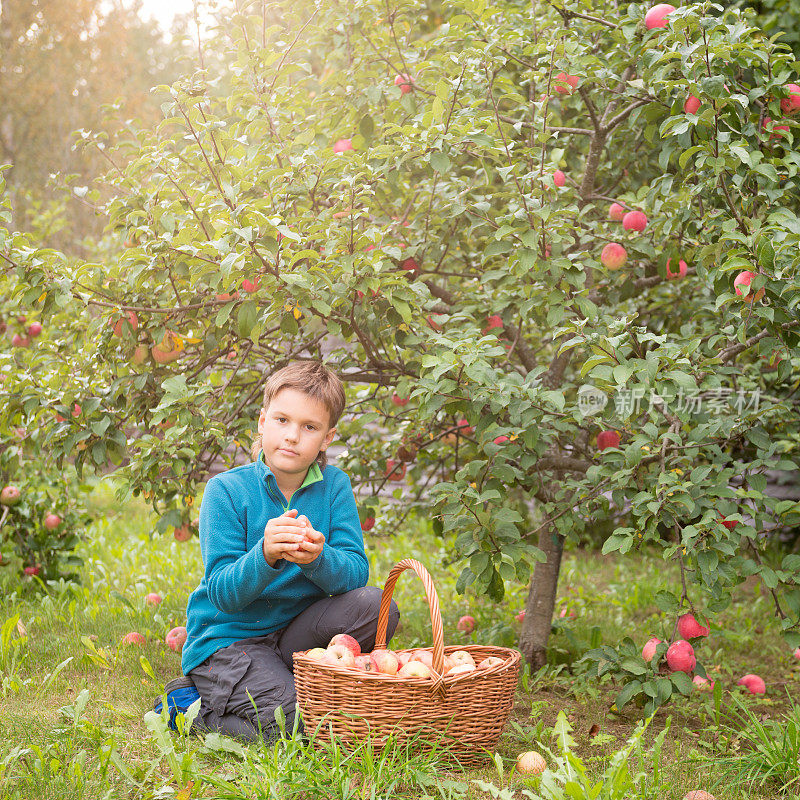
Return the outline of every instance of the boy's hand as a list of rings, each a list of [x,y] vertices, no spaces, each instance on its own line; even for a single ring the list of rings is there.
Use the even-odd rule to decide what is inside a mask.
[[[296,519],[297,509],[292,509],[284,515],[269,520],[264,531],[263,555],[268,564],[273,568],[280,557],[297,564],[290,556],[298,552],[305,537],[305,530],[303,519],[307,523],[305,516],[300,520]]]
[[[322,552],[325,539],[323,534],[315,530],[308,519],[303,515],[296,520],[304,526],[300,529],[304,532],[304,537],[300,544],[300,548],[284,556],[287,561],[303,565],[312,563]]]

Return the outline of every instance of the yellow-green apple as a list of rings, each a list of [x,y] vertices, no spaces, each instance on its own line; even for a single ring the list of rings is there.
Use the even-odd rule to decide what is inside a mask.
[[[62,519],[56,514],[52,512],[45,516],[43,523],[45,528],[51,531],[56,529],[62,524]]]
[[[177,652],[181,651],[187,639],[187,631],[185,626],[176,626],[169,630],[165,638],[165,643],[173,650]]]
[[[475,666],[475,662],[472,656],[468,651],[462,650],[458,650],[449,654],[450,661],[455,666],[468,665]]]
[[[499,666],[505,663],[503,659],[495,656],[489,656],[481,661],[477,666],[478,669],[488,669],[495,666]]]
[[[146,595],[145,601],[148,605],[155,606],[162,602],[161,596],[157,593],[151,592]]]
[[[401,481],[405,477],[406,471],[406,463],[397,463],[392,459],[388,459],[384,475],[391,481]]]
[[[34,322],[28,327],[27,332],[28,336],[32,338],[36,338],[40,335],[42,331],[42,327],[40,323]]]
[[[616,270],[621,268],[626,263],[627,257],[627,251],[623,246],[617,243],[607,243],[604,247],[601,253],[601,263],[607,268],[611,270]]]
[[[141,634],[137,632],[130,632],[123,637],[122,643],[126,645],[136,645],[140,646],[146,643],[145,637]]]
[[[458,664],[452,666],[446,673],[448,677],[456,676],[469,673],[472,673],[476,671],[476,666],[473,664]]]
[[[613,221],[621,222],[626,212],[625,208],[620,204],[615,202],[609,206],[608,215],[609,219]]]
[[[397,675],[401,677],[418,678],[426,679],[431,677],[431,671],[424,663],[417,661],[409,661],[398,670]]]
[[[12,485],[6,485],[0,492],[0,504],[10,507],[16,506],[21,501],[21,493],[19,487]]]
[[[651,637],[644,646],[642,650],[642,657],[646,662],[651,662],[655,654],[658,645],[662,643],[662,641],[656,637]]]
[[[559,169],[554,171],[553,176],[553,182],[555,186],[560,188],[564,186],[566,182],[566,174],[561,170]]]
[[[669,668],[673,671],[691,672],[694,668],[696,664],[696,659],[692,645],[688,642],[681,639],[672,643],[667,650],[666,657]]]
[[[622,222],[625,230],[641,232],[646,228],[648,221],[647,217],[643,212],[636,210],[625,213]]]
[[[405,73],[399,73],[394,80],[394,85],[399,86],[402,94],[405,94],[411,92],[415,82],[411,76]]]
[[[600,451],[610,447],[619,448],[620,442],[620,435],[617,431],[611,430],[604,430],[599,433],[597,437],[597,449]]]
[[[399,667],[399,662],[397,657],[393,651],[383,649],[373,651],[370,655],[371,661],[377,672],[390,675],[395,675]]]
[[[476,626],[476,620],[471,616],[467,615],[461,617],[458,621],[456,629],[470,635],[475,630]]]
[[[131,357],[131,362],[135,365],[139,365],[143,364],[147,357],[148,351],[147,347],[143,344],[138,344],[134,349],[133,353]]]
[[[766,694],[766,688],[764,680],[759,676],[755,674],[747,674],[738,680],[736,685],[745,687],[750,694]]]
[[[782,99],[780,105],[783,113],[792,115],[800,109],[800,86],[791,82],[784,87],[789,93],[789,97]]]
[[[715,682],[713,681],[698,675],[693,677],[693,683],[698,691],[705,692],[711,692],[714,690]]]
[[[667,16],[676,10],[674,6],[665,3],[661,3],[655,5],[649,9],[645,16],[645,25],[648,30],[659,28],[665,28],[668,23]]]
[[[361,655],[361,648],[359,642],[349,634],[341,633],[333,636],[329,643],[328,647],[339,645],[346,647],[356,656]]]
[[[556,75],[554,79],[556,92],[560,94],[572,94],[577,87],[579,80],[578,76],[569,75],[562,71]]]
[[[138,330],[138,318],[134,311],[124,311],[122,316],[109,319],[109,324],[112,328],[114,335],[121,337],[128,327],[132,331]]]
[[[370,516],[365,519],[361,526],[363,532],[368,532],[373,528],[375,524],[375,518]]]
[[[324,656],[326,652],[325,648],[316,647],[306,651],[305,655],[310,658],[317,661],[321,661]]]
[[[688,267],[687,263],[683,260],[679,260],[678,265],[678,270],[674,272],[670,269],[671,258],[669,258],[666,263],[666,277],[671,280],[685,277],[687,273]]]
[[[701,100],[697,97],[690,94],[684,104],[684,113],[696,114],[701,105]]]
[[[542,755],[533,751],[529,751],[520,754],[517,758],[516,763],[516,770],[521,774],[539,775],[544,772],[547,767],[546,761]]]
[[[708,636],[710,632],[710,628],[702,625],[698,622],[692,613],[687,613],[679,617],[677,626],[679,635],[684,639],[698,638]]]
[[[735,277],[734,284],[735,293],[748,303],[752,303],[754,300],[758,301],[764,296],[765,290],[763,287],[754,293],[749,290],[752,282],[756,278],[756,274],[751,271],[742,271]]]
[[[352,139],[339,139],[334,143],[333,148],[333,153],[342,153],[348,151],[353,150]]]

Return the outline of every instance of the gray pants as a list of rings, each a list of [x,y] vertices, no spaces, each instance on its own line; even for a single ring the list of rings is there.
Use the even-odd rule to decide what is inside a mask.
[[[348,633],[358,641],[364,653],[374,649],[381,592],[378,587],[365,587],[342,594],[321,599],[295,617],[286,628],[265,635],[238,641],[216,652],[189,673],[201,697],[201,709],[197,721],[199,728],[253,741],[259,740],[259,722],[263,738],[269,745],[281,735],[275,719],[275,712],[280,706],[285,714],[287,732],[291,732],[294,724],[296,698],[293,671],[293,653],[316,647],[326,647],[333,636],[340,633]],[[392,638],[400,617],[398,606],[392,600],[387,629],[387,640]],[[257,709],[253,708],[248,692],[252,697]]]

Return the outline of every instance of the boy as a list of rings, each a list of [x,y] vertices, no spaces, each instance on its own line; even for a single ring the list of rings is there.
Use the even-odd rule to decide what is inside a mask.
[[[326,450],[335,437],[337,423],[345,407],[345,393],[338,377],[319,362],[295,362],[273,373],[266,382],[253,450],[254,463],[231,469],[212,478],[206,486],[200,510],[199,534],[205,574],[187,605],[187,640],[182,653],[182,669],[201,694],[200,728],[257,741],[259,722],[264,740],[270,744],[280,735],[274,716],[279,705],[284,709],[287,731],[293,728],[296,702],[292,655],[296,651],[326,646],[337,633],[350,633],[368,653],[374,646],[381,589],[366,586],[369,571],[355,499],[349,477],[340,469],[327,465]],[[387,633],[390,639],[399,621],[399,611],[393,601]],[[173,688],[187,683],[186,678],[171,682]]]

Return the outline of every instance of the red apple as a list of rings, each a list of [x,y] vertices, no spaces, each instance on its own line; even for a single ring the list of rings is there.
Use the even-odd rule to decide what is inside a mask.
[[[73,407],[72,414],[73,417],[76,418],[80,416],[82,412],[82,410],[81,406],[77,403],[75,403]]]
[[[33,565],[35,566],[30,566],[24,567],[23,572],[26,576],[38,576],[41,571],[41,567],[37,565]]]
[[[62,524],[62,519],[58,515],[53,513],[49,513],[44,520],[44,527],[48,530],[52,531],[58,528]]]
[[[178,626],[171,629],[166,635],[165,642],[173,651],[180,652],[182,649],[187,639],[187,629],[183,626]]]
[[[755,674],[746,674],[737,681],[737,685],[745,687],[750,694],[766,694],[766,688],[764,680],[759,676]]]
[[[183,346],[172,331],[167,331],[164,336],[161,342],[153,347],[151,351],[153,358],[157,363],[162,364],[170,363],[178,358],[183,350]]]
[[[174,538],[176,541],[183,542],[189,541],[192,537],[193,533],[193,527],[189,524],[185,524],[174,529]]]
[[[130,632],[123,637],[122,643],[126,645],[136,645],[140,646],[144,645],[146,641],[145,637],[141,634],[137,632]]]
[[[797,112],[800,107],[800,86],[791,82],[784,87],[789,93],[789,97],[781,100],[780,106],[783,113],[791,115]]]
[[[645,25],[648,30],[656,28],[665,28],[668,23],[667,16],[671,13],[676,10],[675,7],[669,4],[661,3],[655,5],[649,9],[645,16]]]
[[[334,636],[330,641],[328,647],[339,645],[343,646],[349,649],[355,657],[362,654],[359,642],[353,637],[348,634],[342,633]]]
[[[243,279],[242,284],[243,289],[248,293],[254,293],[259,289],[260,285],[260,276],[256,276],[252,282],[248,279]]]
[[[800,647],[799,647],[794,650],[793,654],[794,658],[800,661]]]
[[[619,448],[620,442],[620,435],[617,431],[611,430],[604,430],[599,433],[597,437],[597,449],[600,451],[610,447]]]
[[[393,459],[388,459],[386,469],[384,474],[390,481],[401,481],[404,479],[406,472],[406,464],[404,463],[397,464]]]
[[[384,674],[393,675],[397,673],[399,666],[399,661],[395,653],[389,650],[374,650],[370,655],[371,662],[377,672]]]
[[[417,261],[412,257],[410,257],[401,262],[402,269],[410,273],[415,276],[420,273],[420,267]]]
[[[754,293],[750,290],[746,295],[742,287],[746,287],[748,290],[757,274],[750,271],[741,271],[734,280],[734,288],[737,295],[742,297],[743,301],[751,304],[754,300],[758,301],[764,296],[765,290],[763,287]]]
[[[642,232],[647,227],[648,220],[645,214],[640,211],[630,211],[625,214],[622,221],[624,229],[629,231]]]
[[[790,129],[788,125],[773,124],[773,120],[769,117],[764,117],[762,124],[762,128],[770,132],[770,139],[778,139],[782,138],[781,130],[788,132]]]
[[[409,661],[398,669],[397,675],[401,677],[416,678],[426,679],[431,677],[431,670],[423,663],[419,661]]]
[[[352,139],[339,139],[334,143],[333,148],[333,153],[342,153],[348,151],[353,150]]]
[[[457,630],[469,634],[473,632],[476,627],[476,623],[475,619],[471,616],[463,616],[458,620],[457,627],[456,625]]]
[[[516,763],[516,769],[520,774],[539,775],[543,773],[548,766],[543,756],[536,752],[532,751],[528,751],[520,754],[517,758]]]
[[[145,601],[148,605],[155,606],[161,603],[162,599],[160,595],[156,593],[153,592],[146,594]]]
[[[28,336],[34,338],[38,337],[42,331],[42,327],[40,323],[34,322],[28,327],[27,332]]]
[[[362,531],[367,532],[371,530],[374,526],[376,521],[374,517],[367,517],[361,525]]]
[[[555,186],[560,188],[564,186],[566,182],[566,176],[564,172],[560,169],[553,172],[553,182]]]
[[[30,340],[26,337],[21,336],[18,334],[14,334],[11,339],[11,343],[13,347],[27,348],[30,344]]]
[[[727,529],[732,530],[737,526],[738,522],[735,520],[729,520],[725,518],[720,518],[721,524],[725,526]]]
[[[502,319],[499,315],[493,315],[488,318],[486,327],[482,329],[482,333],[485,334],[489,331],[496,328],[503,329],[504,325]]]
[[[688,642],[684,640],[678,640],[669,646],[666,655],[668,667],[673,671],[691,672],[694,668],[696,664],[696,659],[692,645]]]
[[[626,212],[625,208],[620,204],[615,202],[609,206],[608,215],[609,219],[613,221],[621,222]]]
[[[697,97],[690,94],[684,104],[684,113],[696,114],[701,105],[701,100]]]
[[[504,444],[504,443],[509,441],[509,437],[507,436],[502,435],[497,437],[492,441],[496,444]]]
[[[431,650],[422,649],[418,649],[413,651],[409,660],[410,661],[418,661],[424,664],[430,668],[432,668],[433,662],[433,656]]]
[[[399,86],[402,94],[405,94],[411,92],[414,85],[414,79],[409,75],[405,73],[399,73],[394,80],[394,85]]]
[[[392,398],[392,403],[397,406],[403,407],[409,402],[409,398],[405,397],[406,398],[402,397],[396,393],[393,393]]]
[[[626,263],[627,257],[627,251],[623,246],[617,243],[607,243],[604,247],[601,253],[601,263],[607,268],[611,270],[616,270],[622,267]]]
[[[10,507],[16,506],[21,501],[21,493],[18,487],[13,485],[6,485],[0,492],[0,504]]]
[[[470,426],[466,419],[460,419],[458,422],[459,433],[464,436],[471,436],[474,432],[474,427]]]
[[[559,614],[559,618],[563,619],[566,618],[572,619],[576,618],[577,614],[574,610],[569,610],[566,608],[562,608]]]
[[[693,683],[696,687],[698,691],[707,692],[713,692],[715,684],[715,682],[713,681],[698,675],[693,677]]]
[[[368,654],[355,656],[354,662],[355,661],[354,665],[356,669],[366,672],[375,672],[375,669]]]
[[[679,617],[678,622],[678,633],[684,639],[688,639],[708,636],[710,632],[709,627],[703,626],[698,622],[692,613],[688,613]]]
[[[679,260],[678,265],[678,270],[674,272],[670,269],[671,258],[666,261],[666,275],[669,280],[683,278],[687,275],[688,265],[684,260]]]
[[[580,80],[578,76],[569,75],[564,72],[559,72],[554,79],[556,92],[560,94],[572,94],[577,87]]]
[[[515,620],[519,622],[523,622],[526,614],[526,613],[524,609],[520,611],[515,615]]]
[[[655,654],[658,645],[662,643],[662,641],[656,637],[653,636],[647,641],[642,650],[642,657],[646,662],[651,662]]]
[[[138,328],[138,318],[134,311],[124,311],[122,316],[117,318],[113,318],[109,320],[109,326],[112,327],[114,335],[121,337],[128,327],[132,331],[136,331]]]

